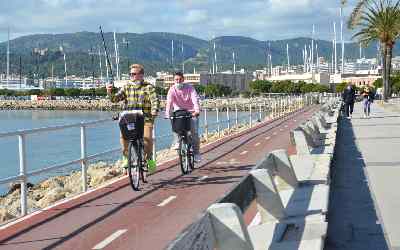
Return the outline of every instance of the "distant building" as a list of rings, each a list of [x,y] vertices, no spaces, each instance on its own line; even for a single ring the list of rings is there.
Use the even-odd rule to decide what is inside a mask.
[[[400,70],[400,56],[395,56],[397,57],[393,57],[392,60],[392,66],[393,70]]]
[[[320,84],[329,85],[330,81],[330,77],[329,74],[321,72],[322,73],[312,73],[292,74],[288,74],[272,76],[264,80],[273,81],[271,82],[278,81],[286,81],[286,80],[294,82],[298,82],[302,81],[308,83],[316,83]]]
[[[378,79],[382,78],[382,76],[378,74],[335,74],[337,75],[332,75],[332,83],[336,84],[343,83],[341,82],[351,83],[358,87],[368,86],[372,86],[374,82]]]
[[[249,84],[254,78],[253,74],[246,72],[244,70],[233,73],[230,71],[225,72],[221,72],[214,74],[206,73],[202,73],[184,74],[185,82],[193,85],[197,85],[202,84],[200,85],[217,84],[227,86],[234,90],[241,91],[249,90]],[[174,76],[171,74],[165,75],[167,74],[159,74],[158,77],[162,81],[165,88],[168,88],[174,84]]]

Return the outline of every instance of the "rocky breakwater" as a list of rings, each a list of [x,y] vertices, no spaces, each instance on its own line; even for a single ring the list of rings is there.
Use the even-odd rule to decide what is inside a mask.
[[[25,109],[30,110],[92,110],[105,110],[103,111],[112,110],[117,110],[121,109],[121,105],[111,103],[108,99],[94,100],[82,100],[76,99],[78,100],[39,100],[35,101],[25,100],[6,100],[0,101],[0,109],[5,110],[21,110]]]
[[[261,98],[257,97],[255,98],[242,98],[210,99],[206,99],[201,101],[201,107],[210,110],[214,110],[217,108],[221,111],[222,111],[226,110],[227,106],[230,110],[235,110],[236,107],[239,111],[249,111],[249,105],[251,104],[253,110],[261,104],[262,106],[266,105],[270,107],[272,99],[266,98]]]
[[[122,103],[111,103],[108,99],[90,100],[75,99],[73,100],[38,100],[34,101],[28,100],[0,100],[0,110],[88,110],[109,111],[122,110]],[[214,110],[217,108],[222,111],[228,107],[233,110],[237,107],[239,111],[248,111],[250,102],[254,108],[260,104],[269,104],[272,99],[262,98],[227,98],[225,99],[209,99],[201,100],[200,107],[210,110]],[[165,107],[165,100],[161,100],[161,108]]]

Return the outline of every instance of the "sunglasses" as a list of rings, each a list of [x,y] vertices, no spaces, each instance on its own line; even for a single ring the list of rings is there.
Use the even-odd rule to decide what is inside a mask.
[[[140,73],[131,73],[128,75],[133,76],[140,75]]]

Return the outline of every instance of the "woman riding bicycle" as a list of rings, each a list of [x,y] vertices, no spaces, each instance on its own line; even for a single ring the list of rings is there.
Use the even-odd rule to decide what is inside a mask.
[[[201,157],[199,149],[200,142],[198,130],[199,124],[199,119],[198,117],[200,113],[199,100],[197,93],[194,87],[188,84],[184,83],[184,77],[182,72],[175,72],[174,78],[175,84],[169,88],[167,97],[166,110],[165,114],[166,118],[170,118],[171,114],[176,111],[180,110],[184,110],[188,111],[192,113],[191,126],[191,130],[192,142],[194,154],[194,162],[201,162]],[[179,146],[178,141],[178,135],[174,132],[174,137],[173,148],[177,150]]]
[[[151,160],[152,154],[152,143],[153,145],[152,134],[153,126],[155,118],[158,114],[159,106],[159,101],[156,94],[154,86],[144,81],[144,69],[142,65],[138,64],[134,64],[130,66],[130,81],[124,86],[123,86],[116,95],[111,94],[112,89],[112,85],[107,85],[107,94],[110,96],[111,102],[116,103],[116,102],[125,101],[124,111],[141,110],[144,117],[144,129],[143,133],[144,147],[144,153],[146,161]],[[128,140],[121,135],[120,138],[121,145],[123,149],[123,157],[124,155],[123,164],[125,168],[128,163],[127,157],[128,153]]]

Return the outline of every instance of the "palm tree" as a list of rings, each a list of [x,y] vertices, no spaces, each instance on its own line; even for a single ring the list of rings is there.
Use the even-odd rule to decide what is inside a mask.
[[[386,102],[390,94],[390,84],[389,82],[391,69],[392,53],[395,42],[400,36],[400,0],[395,1],[391,0],[360,0],[357,4],[352,13],[348,22],[348,27],[351,29],[357,28],[361,29],[357,33],[353,35],[353,38],[357,38],[363,46],[367,46],[374,41],[378,41],[381,45],[381,50],[383,61],[383,69],[382,73],[383,81],[383,98]]]

